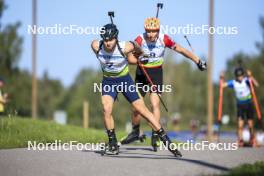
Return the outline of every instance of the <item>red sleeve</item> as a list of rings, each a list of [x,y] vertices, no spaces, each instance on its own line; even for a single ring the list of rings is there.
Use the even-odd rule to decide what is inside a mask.
[[[167,35],[165,33],[164,38],[163,40],[166,47],[171,48],[174,46],[175,46],[176,43]]]
[[[142,44],[142,38],[143,37],[139,36],[135,39],[135,43],[136,41],[140,47]]]

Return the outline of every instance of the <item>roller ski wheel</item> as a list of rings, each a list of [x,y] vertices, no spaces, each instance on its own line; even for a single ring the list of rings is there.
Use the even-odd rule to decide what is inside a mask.
[[[153,146],[153,151],[156,152],[157,152],[158,148],[157,146],[153,145],[152,148]]]
[[[154,133],[155,134],[152,134],[151,140],[151,144],[153,148],[153,151],[156,152],[157,152],[158,147],[160,146],[160,142],[159,137],[158,135]]]
[[[176,150],[169,149],[169,151],[173,154],[174,154],[175,157],[181,158],[182,156],[181,152],[179,150],[175,149]]]
[[[112,145],[108,144],[106,144],[104,148],[102,148],[101,154],[102,156],[107,155],[118,155],[119,153],[119,146],[116,144]]]
[[[140,131],[131,131],[133,132],[129,133],[126,137],[122,138],[120,142],[122,146],[123,145],[124,145],[132,143],[137,141],[144,142],[146,139],[146,135],[144,134],[140,135],[139,132]]]
[[[139,136],[139,141],[142,143],[146,141],[146,135],[145,134],[141,134],[143,135]]]

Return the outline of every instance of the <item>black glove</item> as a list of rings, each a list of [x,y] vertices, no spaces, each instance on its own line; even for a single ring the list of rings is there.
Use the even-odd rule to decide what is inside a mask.
[[[139,57],[139,62],[142,64],[147,64],[149,61],[150,60],[146,57],[143,56]]]
[[[202,71],[206,70],[207,68],[207,63],[205,61],[201,60],[199,60],[198,64],[197,62],[197,67]]]

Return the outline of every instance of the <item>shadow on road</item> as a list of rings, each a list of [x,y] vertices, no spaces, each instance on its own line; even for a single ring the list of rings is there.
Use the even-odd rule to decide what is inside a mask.
[[[171,155],[162,155],[157,153],[149,154],[136,152],[132,152],[130,151],[144,150],[148,151],[152,151],[152,149],[150,148],[145,147],[141,148],[127,147],[120,149],[120,154],[118,155],[105,155],[101,157],[105,157],[120,158],[141,159],[165,159],[176,160],[186,162],[203,166],[222,171],[229,171],[230,169],[226,167],[219,165],[207,162],[200,160],[193,159],[187,158],[177,158]],[[101,155],[102,152],[100,151],[82,151],[85,152],[93,152]]]
[[[200,165],[208,167],[219,170],[224,171],[228,171],[231,169],[223,166],[222,166],[206,162],[201,160],[197,160],[185,158],[178,158],[178,160],[189,162]]]
[[[153,149],[149,147],[142,147],[138,148],[132,147],[122,147],[122,149],[129,150],[142,150],[149,151],[153,151]]]

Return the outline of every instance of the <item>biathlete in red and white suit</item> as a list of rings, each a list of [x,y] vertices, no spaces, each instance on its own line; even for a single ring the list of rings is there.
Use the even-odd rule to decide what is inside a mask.
[[[160,121],[160,102],[158,94],[161,94],[164,89],[162,85],[163,85],[163,68],[165,49],[168,48],[177,52],[190,59],[197,64],[198,68],[202,71],[206,69],[206,62],[202,61],[194,54],[173,41],[169,36],[160,32],[160,22],[158,18],[147,18],[144,24],[145,32],[136,37],[135,41],[141,48],[143,52],[145,57],[139,58],[140,62],[146,71],[149,76],[155,87],[152,86],[148,89],[143,86],[149,86],[149,83],[145,75],[140,66],[137,66],[135,81],[139,90],[140,94],[144,97],[147,93],[145,90],[150,90],[150,100],[152,108],[152,112],[157,120]],[[120,142],[123,144],[127,144],[139,139],[139,133],[140,121],[141,117],[139,113],[135,110],[133,110],[132,121],[133,129],[131,133],[125,138]],[[158,135],[152,130],[152,136],[151,140],[154,151],[156,151],[158,146]]]

